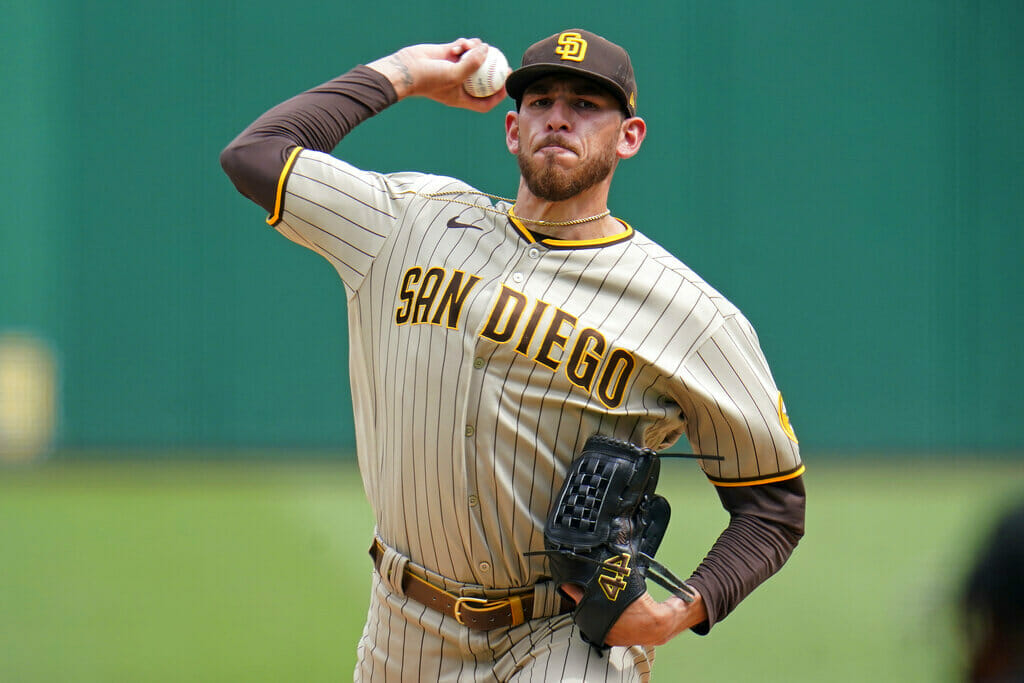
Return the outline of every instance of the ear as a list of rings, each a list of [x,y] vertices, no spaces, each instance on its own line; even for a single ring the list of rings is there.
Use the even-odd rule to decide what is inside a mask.
[[[620,158],[625,159],[634,156],[639,150],[646,135],[646,123],[641,117],[632,117],[624,120],[621,125],[619,141],[617,147],[617,153]]]
[[[506,144],[508,151],[514,155],[519,153],[519,144],[518,113],[514,111],[509,111],[506,115],[505,121],[506,139]]]

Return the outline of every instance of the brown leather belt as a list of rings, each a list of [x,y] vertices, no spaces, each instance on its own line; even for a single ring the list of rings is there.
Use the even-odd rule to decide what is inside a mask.
[[[405,595],[422,604],[455,619],[457,623],[475,630],[489,630],[497,628],[517,626],[532,618],[535,596],[533,591],[495,599],[460,597],[434,585],[406,568],[400,581]],[[384,548],[376,538],[369,551],[379,574]],[[574,606],[567,598],[561,596],[558,614],[570,611]]]

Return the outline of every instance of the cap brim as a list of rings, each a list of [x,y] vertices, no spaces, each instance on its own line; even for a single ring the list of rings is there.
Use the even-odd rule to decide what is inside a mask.
[[[595,82],[608,90],[620,103],[630,116],[635,115],[629,106],[626,95],[619,84],[610,79],[582,68],[564,64],[550,64],[545,63],[529,65],[515,70],[507,77],[505,83],[506,91],[515,101],[520,101],[529,85],[536,81],[549,75],[566,74],[579,76]]]

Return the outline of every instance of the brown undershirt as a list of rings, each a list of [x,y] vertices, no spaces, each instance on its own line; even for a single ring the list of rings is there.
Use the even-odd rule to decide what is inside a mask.
[[[383,75],[365,66],[358,66],[349,72],[284,102],[267,111],[240,134],[220,155],[222,167],[240,192],[270,213],[274,212],[278,183],[289,153],[295,146],[328,153],[358,124],[398,101],[393,86]],[[761,583],[778,571],[791,554],[804,532],[805,491],[801,476],[786,481],[750,486],[716,487],[722,506],[731,514],[728,525],[688,581],[703,597],[708,616],[707,621],[692,629],[702,636],[726,616]]]

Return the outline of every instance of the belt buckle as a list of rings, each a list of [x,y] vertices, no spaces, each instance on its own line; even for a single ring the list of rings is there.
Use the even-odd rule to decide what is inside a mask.
[[[455,619],[460,625],[469,627],[463,620],[461,612],[462,606],[466,603],[474,603],[484,605],[491,601],[482,598],[468,597],[460,597],[455,600],[455,602],[453,610]]]

